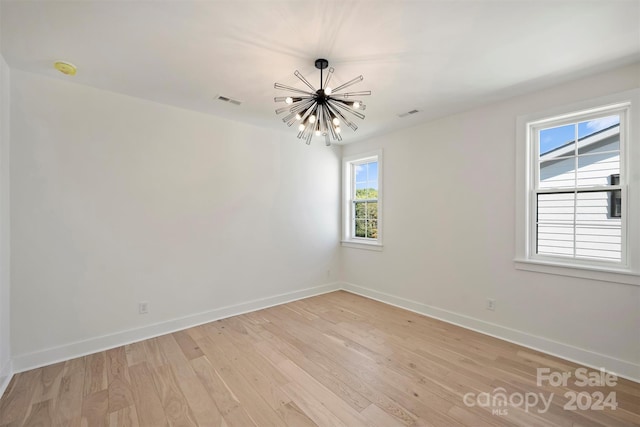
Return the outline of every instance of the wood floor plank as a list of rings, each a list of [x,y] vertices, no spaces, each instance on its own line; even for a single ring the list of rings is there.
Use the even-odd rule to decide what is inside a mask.
[[[85,376],[83,394],[85,396],[107,389],[108,384],[105,354],[101,352],[102,353],[97,353],[86,356]]]
[[[108,412],[113,412],[130,406],[134,403],[132,395],[131,384],[131,379],[129,373],[129,368],[124,347],[118,347],[105,352],[105,359],[108,385],[109,405]]]
[[[172,426],[190,426],[197,427],[197,422],[193,419],[195,418],[191,412],[190,407],[177,383],[170,365],[163,365],[152,369],[153,378],[165,413],[168,424]]]
[[[65,365],[60,386],[60,391],[55,402],[55,407],[53,417],[53,425],[57,426],[72,427],[76,427],[81,425],[82,406],[85,369],[85,357],[68,360]]]
[[[143,362],[147,361],[147,357],[144,342],[137,342],[124,346],[125,350],[126,358],[128,366],[132,366],[137,364]]]
[[[191,365],[171,334],[166,336],[160,337],[158,342],[160,347],[170,361],[169,365],[176,379],[177,383],[189,406],[195,420],[200,426],[223,426],[225,422],[216,405],[198,378]]]
[[[40,381],[42,374],[42,370],[32,370],[25,372],[16,374],[10,383],[0,402],[0,425],[14,423],[22,423],[31,407],[33,394],[35,393],[37,385]]]
[[[226,423],[231,427],[241,427],[258,426],[241,405],[238,399],[209,362],[206,356],[191,360],[190,362],[199,378],[202,383],[213,400]]]
[[[234,368],[234,361],[225,354],[222,347],[208,337],[198,341],[198,342],[208,361],[214,368],[223,382],[232,390],[237,399],[252,419],[260,426],[273,426],[284,425],[283,421],[273,409],[239,371]]]
[[[0,401],[0,427],[41,426],[87,427],[100,426],[179,426],[243,427],[280,425],[308,427],[319,426],[438,426],[615,427],[640,426],[640,384],[620,378],[615,386],[579,387],[573,378],[563,386],[537,385],[537,368],[544,367],[556,372],[573,372],[581,365],[353,294],[338,291],[237,316],[14,375]],[[553,398],[545,412],[509,404],[498,414],[492,406],[470,405],[463,399],[470,393],[476,396],[498,392],[511,396],[535,393]],[[565,410],[570,393],[616,393],[617,410]]]
[[[398,419],[391,416],[391,415],[384,411],[374,404],[372,404],[363,410],[361,414],[367,420],[367,424],[372,427],[392,427],[396,426],[401,427],[405,425],[398,420]]]
[[[130,406],[111,413],[108,416],[109,423],[109,427],[139,427],[138,418],[135,406]]]
[[[180,347],[184,354],[187,359],[190,360],[203,356],[203,354],[198,345],[194,340],[187,332],[183,331],[179,331],[172,334],[173,337]]]
[[[52,400],[48,400],[33,404],[28,417],[25,422],[25,426],[36,427],[47,427],[53,425],[53,421],[51,413],[52,411]]]
[[[65,362],[62,362],[47,366],[42,368],[42,374],[36,390],[31,403],[35,403],[50,400],[55,401],[60,391],[60,386],[64,370]]]
[[[109,394],[107,389],[104,389],[84,396],[82,404],[82,424],[87,426],[96,427],[102,427],[107,425],[107,413],[109,406]]]
[[[143,362],[129,368],[129,374],[131,378],[131,387],[133,399],[138,417],[140,427],[157,427],[169,425],[159,396],[154,383],[151,371],[147,363]]]

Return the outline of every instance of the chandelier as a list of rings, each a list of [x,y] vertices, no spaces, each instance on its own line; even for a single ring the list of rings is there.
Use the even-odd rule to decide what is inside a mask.
[[[325,142],[327,146],[331,145],[331,141],[342,141],[341,132],[341,123],[356,131],[358,126],[347,118],[349,114],[361,119],[365,117],[359,110],[364,111],[366,107],[358,97],[371,95],[371,91],[347,92],[343,93],[339,92],[363,80],[363,76],[361,75],[333,89],[329,85],[334,69],[329,68],[323,83],[323,70],[327,69],[329,62],[325,59],[317,59],[314,66],[320,70],[320,88],[316,89],[297,69],[294,75],[308,87],[310,91],[275,83],[274,88],[293,92],[294,95],[273,98],[276,103],[283,102],[288,105],[275,110],[277,114],[288,113],[282,120],[290,127],[299,121],[297,138],[305,140],[306,144],[310,144],[313,136],[324,136]]]

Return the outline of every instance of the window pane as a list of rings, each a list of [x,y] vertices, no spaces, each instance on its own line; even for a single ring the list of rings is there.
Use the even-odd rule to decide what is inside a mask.
[[[574,193],[562,193],[560,194],[539,194],[537,206],[538,209],[537,216],[538,223],[553,224],[573,224],[574,219],[575,199]]]
[[[367,203],[365,202],[354,202],[354,218],[357,219],[366,219],[366,207]]]
[[[560,188],[575,187],[575,157],[560,159],[544,161],[540,162],[539,167],[539,188]]]
[[[573,143],[575,139],[575,125],[573,124],[552,128],[544,129],[539,132],[539,139],[538,137],[539,144],[538,148],[541,159],[546,154],[556,150],[558,151],[562,147],[570,148],[569,144]]]
[[[363,183],[357,183],[356,186],[355,199],[377,199],[378,195],[376,189],[372,188],[367,184]]]
[[[378,188],[378,163],[376,162],[371,162],[367,164],[368,168],[368,173],[367,177],[368,187],[377,190]]]
[[[573,257],[574,251],[574,221],[575,199],[574,193],[564,193],[562,194],[539,194],[537,205],[538,209],[537,216],[537,253],[549,255],[569,256]]]
[[[355,182],[358,183],[366,183],[367,181],[367,164],[362,164],[358,165],[354,165],[355,175]]]
[[[377,232],[377,220],[371,220],[367,222],[366,237],[375,239],[378,237]]]
[[[354,236],[357,237],[366,237],[365,228],[366,221],[364,220],[356,220],[355,223],[355,232]]]
[[[367,219],[377,220],[378,218],[378,203],[376,202],[370,202],[372,203],[367,203],[366,209],[367,213]]]
[[[597,133],[619,133],[620,115],[612,115],[610,116],[602,117],[587,121],[582,122],[578,124],[578,135],[579,139],[587,138]],[[611,131],[613,132],[606,132]]]
[[[611,202],[617,192],[613,191],[578,193],[576,205],[576,256],[606,260],[621,261],[622,246],[621,223],[621,218],[611,216]]]
[[[620,117],[617,115],[580,123],[578,125],[580,137],[579,142],[578,154],[582,154],[595,153],[609,151],[619,151],[620,147]]]
[[[620,158],[619,153],[615,152],[605,153],[579,156],[578,159],[577,186],[610,185],[610,175],[619,174],[620,170]]]

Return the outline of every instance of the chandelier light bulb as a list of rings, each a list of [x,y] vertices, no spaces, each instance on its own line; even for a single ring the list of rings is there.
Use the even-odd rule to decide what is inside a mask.
[[[331,87],[326,87],[324,90],[325,95],[331,95],[332,91]]]
[[[300,120],[301,118],[301,117],[300,113],[297,113],[295,117],[297,119],[295,120]]]
[[[315,133],[316,136],[320,136],[321,135],[321,131],[320,130],[316,130]]]
[[[301,123],[298,128],[300,132],[301,131],[304,131],[306,126],[305,125],[304,123]]]
[[[355,109],[359,109],[360,107],[360,103],[359,101],[355,101],[353,104],[353,108]]]
[[[339,133],[337,134],[341,133],[341,129],[340,126],[336,126],[335,129],[336,133]]]
[[[285,103],[287,104],[291,104],[293,103],[293,99],[292,97],[288,97],[285,99]]]
[[[312,114],[309,118],[309,122],[311,123],[315,123],[316,119],[316,116]]]
[[[336,117],[334,117],[332,121],[332,122],[335,126],[339,126],[340,122],[338,118]]]

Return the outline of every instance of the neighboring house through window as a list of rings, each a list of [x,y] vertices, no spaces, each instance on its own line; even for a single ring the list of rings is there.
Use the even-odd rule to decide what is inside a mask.
[[[382,172],[382,155],[380,150],[376,152],[351,157],[343,159],[343,236],[342,241],[343,245],[361,247],[368,249],[379,249],[382,243],[381,234],[382,223],[381,218],[382,190],[381,186]]]

